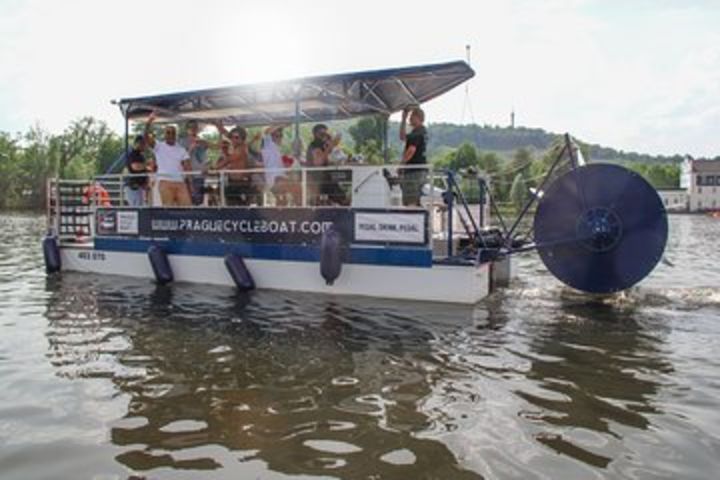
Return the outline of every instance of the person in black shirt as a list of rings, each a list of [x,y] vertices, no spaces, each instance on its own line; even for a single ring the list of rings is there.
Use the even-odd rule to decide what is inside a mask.
[[[145,156],[143,154],[145,147],[144,137],[141,134],[134,138],[133,149],[126,155],[126,168],[130,176],[126,177],[125,182],[125,198],[128,205],[136,207],[144,205],[149,182],[147,174],[147,168]]]
[[[424,111],[418,107],[403,109],[400,131],[400,139],[405,142],[402,160],[402,165],[415,166],[422,166],[422,168],[408,168],[400,171],[403,205],[408,206],[420,206],[421,189],[427,178],[427,169],[423,166],[427,164],[426,154],[427,132],[424,126]],[[406,134],[406,125],[409,115],[409,122],[412,129],[410,133]]]

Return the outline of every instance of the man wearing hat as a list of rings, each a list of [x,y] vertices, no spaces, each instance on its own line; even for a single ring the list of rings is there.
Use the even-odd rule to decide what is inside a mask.
[[[129,175],[125,180],[125,196],[126,202],[129,206],[138,207],[144,205],[149,181],[148,181],[146,160],[143,152],[145,148],[145,143],[143,135],[139,135],[134,138],[133,147],[126,156],[125,166]]]

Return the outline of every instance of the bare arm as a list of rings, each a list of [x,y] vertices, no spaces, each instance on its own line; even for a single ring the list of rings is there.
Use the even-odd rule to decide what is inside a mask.
[[[406,134],[406,127],[408,115],[408,111],[409,112],[407,108],[405,108],[402,113],[402,115],[399,133],[399,138],[403,143],[406,139],[407,135]]]
[[[222,122],[218,120],[219,121],[214,122],[214,125],[218,131],[219,134],[221,138],[223,137],[227,137],[229,133],[222,123]]]
[[[414,155],[417,149],[415,145],[409,145],[405,151],[404,150],[402,162],[403,163],[407,164],[409,161]]]
[[[310,160],[310,166],[323,166],[328,157],[328,152],[326,152],[322,149],[318,148],[314,148],[311,150],[312,158],[308,160]]]
[[[143,134],[145,143],[152,148],[156,147],[155,146],[155,141],[151,133],[152,125],[156,117],[156,112],[153,110],[150,114],[147,121]]]
[[[229,164],[229,158],[226,156],[222,156],[218,161],[215,168],[218,170],[224,170]]]

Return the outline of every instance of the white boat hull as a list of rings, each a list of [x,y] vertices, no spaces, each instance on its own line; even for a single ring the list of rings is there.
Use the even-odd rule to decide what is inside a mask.
[[[255,259],[246,258],[245,262],[258,288],[346,295],[357,295],[397,299],[473,304],[487,296],[490,288],[490,263],[477,266],[457,265],[433,265],[429,267],[416,267],[351,264],[343,265],[341,274],[332,285],[327,285],[320,273],[318,262]],[[155,279],[147,253],[97,250],[90,248],[62,246],[61,251],[63,270],[109,274]],[[222,257],[170,254],[168,258],[176,281],[183,282],[233,286],[233,281],[226,268]]]

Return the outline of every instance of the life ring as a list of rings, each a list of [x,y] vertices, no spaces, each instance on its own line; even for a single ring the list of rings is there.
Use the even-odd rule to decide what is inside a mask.
[[[85,204],[90,204],[91,199],[94,199],[97,205],[104,207],[111,207],[112,205],[108,192],[100,185],[96,183],[93,183],[84,188],[83,192],[82,203]]]

